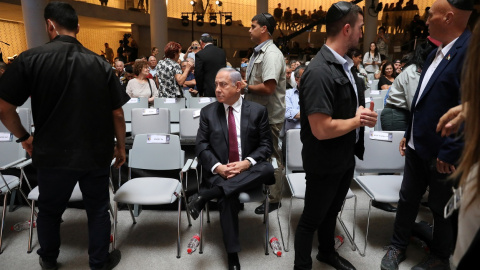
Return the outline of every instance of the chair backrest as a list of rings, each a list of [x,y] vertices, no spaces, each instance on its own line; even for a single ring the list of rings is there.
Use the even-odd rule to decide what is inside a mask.
[[[199,126],[199,111],[202,109],[194,109],[190,108],[188,109],[181,109],[180,112],[180,119],[179,130],[180,140],[183,142],[195,142],[195,141]],[[198,114],[198,116],[194,117],[195,114]]]
[[[286,174],[289,174],[295,171],[303,171],[303,162],[301,153],[303,145],[300,138],[300,129],[289,129],[286,134],[286,163],[285,161]]]
[[[133,108],[131,111],[131,127],[132,137],[134,137],[138,134],[157,133],[170,133],[170,111],[166,108],[155,108],[159,112],[156,114],[152,114],[144,115],[145,110],[151,110],[153,109],[139,108]]]
[[[384,135],[391,134],[391,141],[385,141],[370,138],[371,131],[365,131],[365,151],[363,161],[356,157],[356,171],[360,173],[403,173],[403,170],[405,162],[405,158],[401,156],[398,149],[400,142],[404,136],[405,132],[403,131],[378,131]]]
[[[216,98],[212,97],[191,97],[189,100],[188,104],[188,108],[202,108],[211,103],[216,101]]]
[[[181,169],[183,166],[183,158],[182,156],[184,152],[181,150],[179,136],[170,134],[139,134],[135,136],[132,148],[129,152],[129,162],[128,164],[130,168],[157,170],[170,170]],[[162,136],[163,139],[166,139],[166,143],[149,143],[156,140],[155,136]],[[150,139],[148,143],[147,139]]]
[[[367,99],[366,98],[366,103],[365,107],[369,109],[370,103],[372,100],[374,103],[374,110],[383,109],[384,107],[384,102],[383,97],[379,96],[370,96],[370,99],[371,101],[367,101]]]
[[[383,110],[384,109],[377,109],[376,112],[378,116],[377,118],[377,122],[374,128],[375,131],[382,131],[381,122],[381,114]]]
[[[126,122],[131,122],[131,110],[134,108],[148,108],[148,98],[144,97],[140,97],[142,98],[133,98],[125,104],[122,106],[124,113],[124,117]]]
[[[15,140],[19,138],[14,137],[13,135],[11,141],[0,141],[0,165],[5,165],[15,161],[26,157],[26,151],[22,147],[21,143],[16,143]],[[17,110],[23,127],[27,130],[27,132],[31,133],[31,118],[30,109],[26,108],[18,108]],[[0,133],[9,133],[11,132],[6,128],[0,120]]]
[[[370,89],[373,90],[378,90],[378,84],[379,80],[375,79],[374,79],[370,85]]]
[[[186,103],[185,98],[155,98],[154,101],[154,107],[157,108],[166,108],[170,110],[170,122],[174,122],[178,123],[180,118],[179,115],[180,109],[181,109],[186,107]]]

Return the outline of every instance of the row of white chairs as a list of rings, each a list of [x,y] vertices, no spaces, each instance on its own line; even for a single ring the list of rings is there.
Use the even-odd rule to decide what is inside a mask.
[[[344,204],[338,217],[339,222],[346,234],[352,246],[352,250],[357,250],[361,256],[365,256],[370,222],[370,216],[372,201],[387,203],[397,203],[399,199],[399,192],[403,176],[399,175],[370,175],[372,174],[387,173],[396,174],[403,173],[405,161],[403,157],[398,153],[398,146],[404,135],[404,131],[375,131],[371,130],[364,133],[365,139],[365,151],[363,160],[356,158],[356,164],[355,171],[361,175],[354,178],[354,179],[370,198],[368,213],[364,247],[362,252],[355,242],[356,217],[357,199],[355,195],[350,188],[347,194],[344,203],[348,199],[354,198],[354,209],[352,234],[349,232],[342,218]],[[292,203],[292,198],[305,199],[305,191],[306,183],[301,154],[302,145],[299,129],[289,129],[286,134],[286,160],[285,164],[287,181],[291,192],[290,205],[288,212],[287,244],[285,245],[279,217],[279,211],[277,211],[277,217],[285,250],[289,252],[290,230]]]

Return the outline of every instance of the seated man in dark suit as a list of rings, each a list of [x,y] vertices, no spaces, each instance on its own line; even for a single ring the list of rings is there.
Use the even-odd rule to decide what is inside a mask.
[[[240,269],[237,253],[240,249],[238,234],[239,193],[257,187],[262,184],[271,184],[275,183],[273,166],[267,161],[272,152],[272,143],[267,110],[264,106],[244,100],[241,96],[242,79],[240,73],[232,68],[221,68],[217,74],[215,80],[217,101],[203,108],[200,115],[200,125],[196,140],[196,154],[203,169],[203,173],[207,188],[192,196],[189,201],[188,208],[192,217],[196,219],[206,203],[210,200],[217,198],[225,247],[228,254],[229,269]]]

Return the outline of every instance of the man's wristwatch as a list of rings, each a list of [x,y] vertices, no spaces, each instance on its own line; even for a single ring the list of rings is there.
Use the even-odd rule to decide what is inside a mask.
[[[251,161],[249,161],[251,160],[247,158],[244,160],[248,161],[250,165],[249,166],[250,169],[253,165]]]

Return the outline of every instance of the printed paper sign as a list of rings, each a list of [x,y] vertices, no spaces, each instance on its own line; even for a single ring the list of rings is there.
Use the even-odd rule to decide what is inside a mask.
[[[159,109],[157,108],[148,108],[150,109],[144,109],[143,112],[142,116],[143,115],[158,115],[159,113]]]
[[[140,98],[132,98],[126,103],[139,103],[140,102]]]
[[[166,98],[164,103],[167,104],[172,104],[176,103],[176,99],[174,98]]]
[[[13,140],[13,134],[12,134],[8,132],[0,132],[0,142],[9,142]]]
[[[200,112],[201,110],[200,109],[193,112],[193,118],[196,118],[200,116]]]
[[[365,103],[368,103],[372,101],[373,99],[371,97],[367,97],[366,99],[365,97]]]
[[[370,134],[369,138],[373,140],[388,141],[393,141],[393,134],[390,132],[375,131],[371,131]]]
[[[206,98],[204,97],[205,98],[200,98],[199,100],[199,104],[206,103],[212,102],[211,101],[211,99],[207,97]]]
[[[380,95],[380,90],[371,90],[370,93],[372,95]]]
[[[152,144],[150,143],[163,144],[169,144],[170,139],[170,135],[160,135],[150,134],[152,135],[147,135],[147,143]]]

